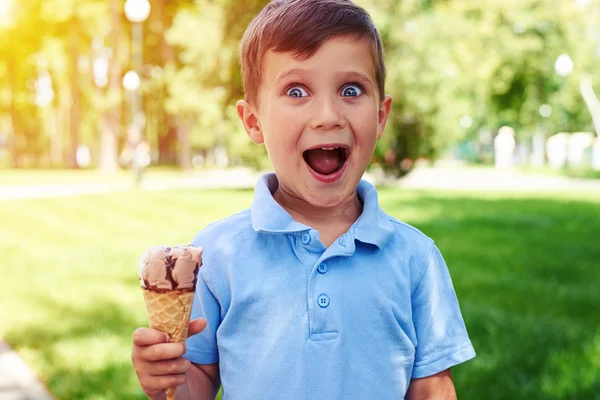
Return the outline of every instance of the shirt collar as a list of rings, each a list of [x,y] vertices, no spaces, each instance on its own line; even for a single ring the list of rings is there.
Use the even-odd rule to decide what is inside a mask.
[[[386,245],[395,233],[395,228],[388,215],[380,207],[378,201],[378,194],[376,189],[372,184],[362,179],[357,186],[357,194],[359,198],[363,203],[363,211],[354,225],[354,236],[356,240],[374,245],[381,249]]]
[[[251,221],[253,229],[258,232],[279,233],[291,233],[310,230],[310,227],[294,220],[288,212],[275,201],[273,194],[277,189],[279,184],[275,173],[270,173],[260,177],[255,188],[254,199],[251,208]],[[396,230],[388,217],[378,204],[378,196],[376,188],[362,179],[357,186],[357,194],[363,205],[363,212],[348,232],[353,233],[356,240],[383,248],[391,238]]]
[[[251,221],[253,229],[258,232],[279,233],[289,233],[310,230],[311,228],[294,220],[288,212],[276,202],[273,196],[279,185],[276,175],[273,172],[260,177],[255,188],[254,199],[251,208]]]

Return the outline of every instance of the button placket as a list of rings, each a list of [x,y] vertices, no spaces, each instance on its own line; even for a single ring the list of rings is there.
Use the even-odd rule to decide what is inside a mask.
[[[329,272],[329,267],[331,267],[336,263],[331,259],[337,256],[346,256],[348,251],[352,249],[352,242],[348,240],[345,247],[341,246],[338,242],[326,249],[317,238],[319,234],[311,230],[310,243],[300,245],[303,249],[302,253],[310,253],[309,262],[312,261],[311,270],[308,276],[307,300],[309,324],[309,334],[310,340],[316,341],[333,340],[338,338],[339,319],[338,310],[339,305],[330,296],[336,294],[334,276],[330,276],[333,270]],[[298,242],[302,243],[302,233],[298,238]],[[346,240],[348,236],[343,236]],[[313,258],[316,254],[317,258]]]

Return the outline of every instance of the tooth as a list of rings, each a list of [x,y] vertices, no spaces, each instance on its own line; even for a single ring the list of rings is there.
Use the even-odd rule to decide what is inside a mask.
[[[329,151],[334,150],[336,149],[334,148],[320,148],[323,150]]]

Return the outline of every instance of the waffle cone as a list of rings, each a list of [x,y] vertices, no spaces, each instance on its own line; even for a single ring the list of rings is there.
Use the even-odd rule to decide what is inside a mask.
[[[150,327],[168,334],[172,343],[184,343],[187,337],[188,328],[190,319],[191,310],[194,296],[194,292],[180,291],[176,290],[164,292],[159,292],[143,289],[143,293],[149,321]],[[175,400],[175,388],[169,388],[167,391],[167,400]]]

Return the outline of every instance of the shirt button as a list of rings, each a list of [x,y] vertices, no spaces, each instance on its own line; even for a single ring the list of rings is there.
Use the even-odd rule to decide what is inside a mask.
[[[346,243],[346,240],[345,235],[341,237],[340,237],[338,241],[341,246],[345,247]]]
[[[328,270],[328,266],[324,263],[323,263],[318,266],[318,272],[322,274],[325,274]]]
[[[310,243],[311,239],[310,234],[308,232],[304,232],[306,233],[303,233],[301,240],[304,245],[308,245]]]
[[[318,303],[321,308],[325,308],[329,305],[330,301],[328,296],[324,294],[321,294],[318,298]]]

